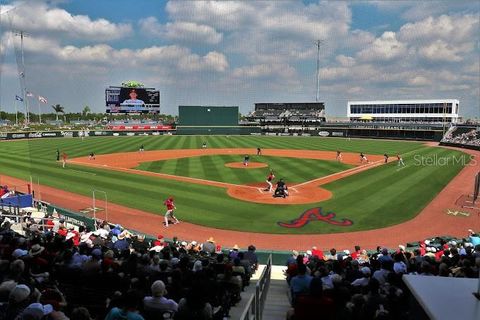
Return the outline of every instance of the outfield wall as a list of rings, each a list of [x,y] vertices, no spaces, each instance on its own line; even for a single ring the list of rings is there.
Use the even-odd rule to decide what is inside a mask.
[[[411,140],[440,141],[444,132],[440,131],[432,130],[402,130],[388,129],[352,128],[338,127],[336,128],[324,127],[311,130],[300,130],[290,129],[286,131],[284,130],[278,130],[263,132],[262,134],[270,136],[318,136],[322,137],[365,138]]]
[[[82,136],[85,131],[79,130],[61,130],[56,131],[41,131],[19,132],[0,132],[0,140],[15,140],[28,139],[51,138],[77,138]],[[149,130],[145,131],[139,130],[130,131],[122,130],[92,130],[86,132],[86,136],[92,137],[97,136],[133,136],[164,135],[171,134],[175,133],[175,130],[163,130],[155,131]]]
[[[179,120],[178,125],[185,126],[237,126],[239,119],[239,110],[238,106],[179,106]]]

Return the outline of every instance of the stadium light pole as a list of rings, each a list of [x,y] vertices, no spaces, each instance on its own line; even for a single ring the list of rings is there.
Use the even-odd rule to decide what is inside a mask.
[[[319,102],[320,84],[320,47],[324,44],[325,40],[319,39],[315,41],[315,44],[317,48],[317,52],[316,69],[316,102]]]

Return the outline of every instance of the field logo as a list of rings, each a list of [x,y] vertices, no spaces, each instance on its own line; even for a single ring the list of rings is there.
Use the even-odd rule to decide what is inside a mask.
[[[448,209],[446,211],[447,215],[460,216],[469,217],[470,215],[470,213],[468,212],[464,212],[456,210],[452,210]]]
[[[318,132],[318,135],[324,137],[326,137],[330,135],[330,133],[326,131],[322,131]]]
[[[343,219],[340,221],[333,220],[336,216],[336,214],[332,212],[329,212],[324,215],[321,207],[309,209],[303,213],[296,219],[285,222],[276,222],[279,226],[287,228],[300,228],[312,221],[322,221],[332,225],[341,226],[349,226],[353,225],[353,221],[347,219]]]

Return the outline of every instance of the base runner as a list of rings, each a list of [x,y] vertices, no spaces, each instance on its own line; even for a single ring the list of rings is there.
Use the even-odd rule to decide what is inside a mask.
[[[398,161],[397,166],[405,166],[403,159],[398,153],[397,156],[396,155]]]

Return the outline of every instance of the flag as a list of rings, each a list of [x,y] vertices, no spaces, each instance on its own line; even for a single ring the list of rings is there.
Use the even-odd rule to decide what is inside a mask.
[[[19,101],[23,102],[23,98],[17,95],[16,94],[15,98],[18,102]]]
[[[42,96],[38,96],[38,100],[43,103],[45,104],[49,103],[48,102],[46,98]]]
[[[26,95],[28,97],[32,97],[35,95],[33,93],[29,92],[27,92]]]

